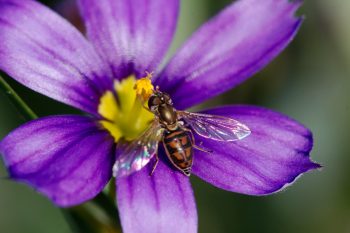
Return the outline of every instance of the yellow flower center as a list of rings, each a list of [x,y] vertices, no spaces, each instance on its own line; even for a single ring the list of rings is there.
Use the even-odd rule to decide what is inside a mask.
[[[150,80],[151,74],[147,73],[147,77],[140,79],[137,82],[133,75],[121,81],[115,81],[114,88],[115,92],[108,91],[101,97],[99,106],[98,107],[98,113],[105,119],[100,121],[103,127],[110,132],[110,133],[114,138],[116,142],[121,138],[130,141],[138,137],[149,125],[154,118],[154,115],[145,109],[144,105],[153,91],[153,86]]]

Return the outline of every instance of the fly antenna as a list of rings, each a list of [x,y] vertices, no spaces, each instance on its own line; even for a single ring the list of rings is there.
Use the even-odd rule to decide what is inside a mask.
[[[154,72],[155,71],[149,72],[150,71],[145,71],[146,75],[146,78],[150,79],[151,80],[152,80]]]

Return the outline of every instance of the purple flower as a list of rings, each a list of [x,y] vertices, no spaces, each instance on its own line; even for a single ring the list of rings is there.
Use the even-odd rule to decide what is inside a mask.
[[[110,121],[109,117],[114,119],[129,120],[112,114],[119,114],[127,108],[128,98],[124,98],[121,81],[133,75],[138,78],[144,76],[145,71],[157,71],[153,84],[159,85],[161,90],[170,94],[177,109],[185,109],[217,95],[239,84],[261,69],[283,50],[293,38],[303,19],[293,16],[301,3],[284,0],[241,0],[232,4],[194,33],[162,70],[157,68],[170,43],[174,33],[179,9],[179,0],[108,0],[102,1],[80,0],[79,5],[87,30],[87,39],[65,20],[47,8],[31,0],[0,0],[0,68],[22,84],[36,91],[86,112],[89,116],[75,116],[69,115],[45,117],[27,123],[10,133],[0,144],[0,149],[11,178],[29,185],[48,197],[57,205],[65,207],[79,204],[92,198],[102,191],[112,175],[112,166],[118,154],[116,148],[118,139],[134,129],[137,135],[141,130],[134,125]],[[312,147],[312,136],[310,131],[302,125],[285,116],[263,108],[251,106],[226,106],[204,111],[211,114],[231,117],[242,122],[250,128],[252,134],[243,140],[232,142],[220,142],[196,136],[197,141],[203,141],[203,145],[214,152],[210,154],[195,150],[192,173],[217,187],[230,191],[253,195],[267,195],[278,191],[290,184],[302,173],[320,167],[308,158]],[[159,165],[153,175],[149,176],[152,163],[132,175],[116,179],[116,194],[123,229],[125,233],[150,232],[197,232],[197,216],[193,192],[188,178],[172,168],[161,149]]]

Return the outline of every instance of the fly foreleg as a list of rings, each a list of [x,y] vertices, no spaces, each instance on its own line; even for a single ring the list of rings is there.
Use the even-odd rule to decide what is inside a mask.
[[[155,156],[156,160],[150,173],[150,176],[152,176],[157,166],[159,161],[158,152],[156,152]]]

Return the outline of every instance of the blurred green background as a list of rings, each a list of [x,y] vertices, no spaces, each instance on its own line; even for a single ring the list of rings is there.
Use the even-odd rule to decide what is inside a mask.
[[[192,178],[199,214],[199,233],[224,233],[228,232],[245,233],[257,232],[290,233],[316,232],[321,233],[345,233],[350,232],[350,158],[350,89],[350,0],[318,0],[316,1],[306,1],[299,13],[305,15],[306,19],[297,37],[284,52],[261,72],[240,86],[204,104],[200,108],[225,104],[240,103],[264,106],[289,115],[311,128],[314,134],[315,145],[312,154],[312,158],[324,165],[324,169],[306,174],[291,187],[281,193],[265,197],[251,197],[219,190],[194,177]],[[0,233],[67,233],[71,232],[60,211],[44,197],[24,185],[1,179],[0,184]],[[170,53],[174,53],[175,49],[201,24],[231,2],[227,0],[182,0],[180,21],[175,41]],[[33,92],[9,79],[10,83],[39,116],[79,112]],[[0,92],[0,139],[24,122],[4,94]],[[59,1],[45,1],[50,7],[62,10],[62,6],[58,7]],[[6,171],[1,163],[0,175],[5,177]]]

